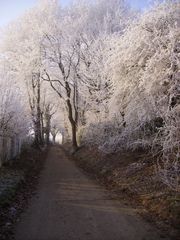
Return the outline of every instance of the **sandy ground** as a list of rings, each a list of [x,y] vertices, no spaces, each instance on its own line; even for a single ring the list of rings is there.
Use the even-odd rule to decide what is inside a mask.
[[[38,188],[37,193],[32,199],[28,208],[22,215],[20,220],[17,224],[15,234],[15,239],[18,240],[155,240],[162,239],[159,232],[153,227],[143,220],[138,216],[135,209],[125,206],[118,201],[114,200],[109,192],[87,177],[82,171],[77,168],[73,162],[69,160],[63,150],[57,147],[52,147],[49,152],[44,170],[42,171]]]

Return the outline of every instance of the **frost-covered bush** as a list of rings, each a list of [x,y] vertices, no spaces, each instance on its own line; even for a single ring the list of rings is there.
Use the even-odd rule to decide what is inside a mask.
[[[106,39],[106,45],[108,46],[105,51],[106,59],[103,70],[111,81],[114,91],[108,104],[108,114],[105,120],[104,116],[100,119],[100,123],[89,125],[88,131],[85,131],[85,139],[95,143],[104,153],[109,153],[125,149],[129,149],[133,150],[137,148],[150,149],[153,147],[153,151],[161,152],[161,159],[159,166],[160,174],[166,184],[177,190],[179,189],[180,160],[179,156],[180,136],[180,121],[179,117],[180,111],[180,10],[180,1],[166,1],[158,5],[156,5],[146,12],[142,14],[138,20],[137,19],[125,30],[123,35],[113,34]]]
[[[118,136],[121,134],[122,130],[123,127],[121,123],[120,123],[114,119],[110,122],[106,122],[92,123],[87,127],[85,129],[83,133],[83,141],[90,146],[96,146],[100,148],[100,150],[103,144],[107,141],[107,139],[111,140],[111,137],[114,142],[116,140],[114,139],[116,135]],[[112,145],[111,147],[111,152],[112,150]]]
[[[179,9],[180,3],[164,3],[153,8],[145,13],[128,28],[123,35],[116,34],[104,39],[106,47],[104,54],[106,57],[106,63],[103,64],[103,68],[102,70],[104,79],[110,79],[115,91],[113,93],[108,108],[108,119],[104,119],[104,115],[101,114],[101,122],[111,122],[115,115],[121,122],[122,119],[119,113],[123,113],[126,126],[123,130],[128,134],[135,132],[144,130],[145,134],[149,135],[144,126],[150,125],[154,125],[157,119],[163,119],[170,106],[174,93],[170,93],[170,89],[174,86],[174,82],[172,79],[172,75],[178,71],[178,56],[179,30],[180,20]],[[99,111],[103,113],[103,103],[99,107]]]
[[[175,190],[180,192],[180,106],[176,106],[174,109],[167,114],[165,120],[165,124],[162,130],[159,138],[157,138],[161,147],[161,150],[160,159],[158,163],[158,169],[161,177],[166,184],[171,188]]]

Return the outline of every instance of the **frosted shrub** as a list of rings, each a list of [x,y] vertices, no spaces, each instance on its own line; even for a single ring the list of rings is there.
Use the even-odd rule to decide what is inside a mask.
[[[87,139],[99,146],[99,149],[106,153],[110,153],[126,149],[131,150],[140,149],[153,149],[153,151],[161,152],[161,157],[158,165],[160,176],[165,183],[172,188],[179,191],[179,173],[179,155],[180,137],[179,133],[180,91],[180,16],[179,12],[180,6],[180,1],[166,1],[163,3],[155,6],[137,19],[125,30],[123,35],[117,34],[112,34],[106,41],[107,48],[105,52],[106,56],[106,61],[104,64],[104,70],[114,87],[114,90],[108,103],[108,114],[107,119],[100,117],[100,124],[96,124],[90,127],[85,132]],[[123,117],[119,114],[114,122],[114,117],[117,113],[123,113]]]
[[[180,192],[180,110],[179,106],[172,111],[168,114],[165,120],[165,124],[163,129],[162,130],[162,135],[160,135],[159,142],[161,146],[161,152],[160,159],[158,163],[158,168],[160,176],[165,184],[166,184],[172,189]]]

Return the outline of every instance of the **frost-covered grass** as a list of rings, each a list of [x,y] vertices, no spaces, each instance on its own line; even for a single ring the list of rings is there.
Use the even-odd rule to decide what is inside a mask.
[[[8,205],[8,204],[14,197],[16,193],[17,189],[18,186],[23,179],[23,173],[24,172],[11,169],[8,169],[3,167],[0,171],[0,206]]]

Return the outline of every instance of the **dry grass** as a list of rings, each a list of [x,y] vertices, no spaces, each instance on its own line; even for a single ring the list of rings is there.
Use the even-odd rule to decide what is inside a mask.
[[[144,152],[121,152],[104,156],[94,148],[89,149],[84,147],[79,150],[75,155],[76,163],[90,174],[96,178],[110,189],[117,193],[118,197],[122,199],[127,203],[144,210],[141,212],[147,219],[156,223],[161,228],[165,230],[173,236],[176,235],[175,240],[177,238],[180,222],[180,195],[179,195],[166,187],[159,178],[156,172],[156,159],[154,159],[148,154]]]

